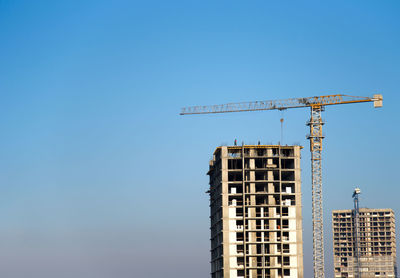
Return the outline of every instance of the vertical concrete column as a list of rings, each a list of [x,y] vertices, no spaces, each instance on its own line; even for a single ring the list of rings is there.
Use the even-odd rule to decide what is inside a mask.
[[[297,256],[298,274],[298,278],[303,278],[303,247],[302,224],[302,208],[301,203],[302,205],[301,186],[301,168],[300,164],[301,152],[300,154],[301,149],[300,146],[294,146],[294,155],[295,185],[295,189],[296,223],[296,237],[297,247],[296,245]]]
[[[249,170],[250,168],[249,175],[249,179],[250,183],[249,187],[250,199],[250,205],[254,205],[256,204],[255,195],[254,196],[255,190],[255,171],[254,173],[255,165],[255,161],[252,157],[250,160],[249,158]],[[249,232],[249,243],[254,243],[257,241],[256,236],[256,232],[254,232],[254,230],[256,230],[256,220],[252,219],[253,220],[248,220],[250,229],[253,230],[253,232]],[[249,249],[251,255],[257,254],[257,249],[255,244],[252,244]],[[256,215],[256,211],[255,207],[249,207],[249,216],[251,217],[255,217]],[[250,267],[255,267],[257,263],[256,258],[257,257],[253,257],[249,259]],[[250,149],[252,155],[256,154],[255,153],[255,149]],[[252,276],[256,273],[252,273],[255,271],[250,271],[250,276]]]
[[[222,184],[222,201],[223,235],[223,254],[227,254],[223,258],[224,266],[226,266],[224,269],[224,277],[229,277],[230,273],[230,240],[229,217],[229,208],[228,203],[229,205],[228,190],[228,150],[226,146],[222,146],[221,149],[221,162]]]

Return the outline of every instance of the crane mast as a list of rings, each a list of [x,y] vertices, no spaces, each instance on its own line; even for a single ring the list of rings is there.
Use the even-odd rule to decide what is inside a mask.
[[[354,209],[353,213],[354,217],[354,268],[353,266],[354,272],[354,278],[359,278],[361,277],[360,260],[360,229],[359,208],[359,195],[361,194],[361,190],[357,187],[354,191],[352,196],[354,200]]]
[[[322,176],[322,141],[323,137],[322,129],[323,123],[321,115],[324,107],[320,105],[313,105],[311,108],[311,116],[308,124],[310,127],[310,134],[307,136],[310,141],[311,160],[312,182],[312,212],[313,234],[313,257],[314,277],[324,277],[324,245],[323,222]]]
[[[231,103],[218,105],[194,106],[182,108],[180,115],[206,114],[236,112],[271,110],[283,110],[291,108],[296,108],[311,107],[311,117],[307,124],[310,128],[310,132],[307,137],[310,141],[312,180],[312,211],[313,233],[313,260],[314,278],[324,278],[324,245],[323,212],[322,175],[322,141],[324,137],[322,131],[323,121],[321,115],[325,108],[325,106],[332,105],[346,104],[368,102],[374,102],[374,107],[382,107],[383,98],[381,94],[376,94],[372,97],[349,96],[349,95],[336,94],[334,95],[318,96],[302,98],[294,98],[282,100],[274,100]]]

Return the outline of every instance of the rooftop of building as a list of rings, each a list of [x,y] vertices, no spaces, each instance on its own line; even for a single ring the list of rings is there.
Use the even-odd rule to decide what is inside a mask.
[[[255,149],[259,148],[263,149],[272,148],[289,149],[295,147],[300,147],[300,149],[303,149],[303,146],[299,145],[278,145],[280,144],[273,145],[267,144],[269,145],[256,144],[258,145],[242,145],[224,146],[219,146],[215,148],[214,154],[218,151],[223,147],[227,147],[229,151],[230,150],[235,150],[235,149],[239,150],[243,148],[246,149]]]
[[[389,208],[359,208],[359,211],[362,212],[385,212],[389,211],[393,213],[394,213],[393,209]],[[332,213],[350,213],[354,210],[352,209],[346,209],[342,210],[333,210]]]

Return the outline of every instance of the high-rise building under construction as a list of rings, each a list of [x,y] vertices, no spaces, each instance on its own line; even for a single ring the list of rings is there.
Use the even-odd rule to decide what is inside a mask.
[[[333,234],[334,270],[334,278],[348,277],[359,278],[382,277],[397,277],[396,256],[395,221],[394,213],[392,209],[378,209],[360,208],[357,222],[356,217],[355,210],[334,210],[332,214]]]
[[[290,278],[303,278],[303,253],[300,163],[300,146],[260,145],[245,145],[243,146],[225,146],[219,147],[215,150],[208,174],[210,178],[211,246],[211,278]]]

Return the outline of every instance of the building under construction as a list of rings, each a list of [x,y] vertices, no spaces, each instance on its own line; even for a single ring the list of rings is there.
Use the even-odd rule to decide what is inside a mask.
[[[394,213],[392,209],[376,209],[360,208],[358,218],[355,210],[334,210],[332,214],[333,234],[334,268],[334,278],[345,277],[363,278],[376,277],[397,277],[396,256],[395,221]]]
[[[300,159],[301,146],[260,145],[245,145],[243,146],[225,146],[219,147],[215,150],[208,174],[210,178],[211,242],[211,278],[275,278],[294,277],[303,278],[303,255]]]

